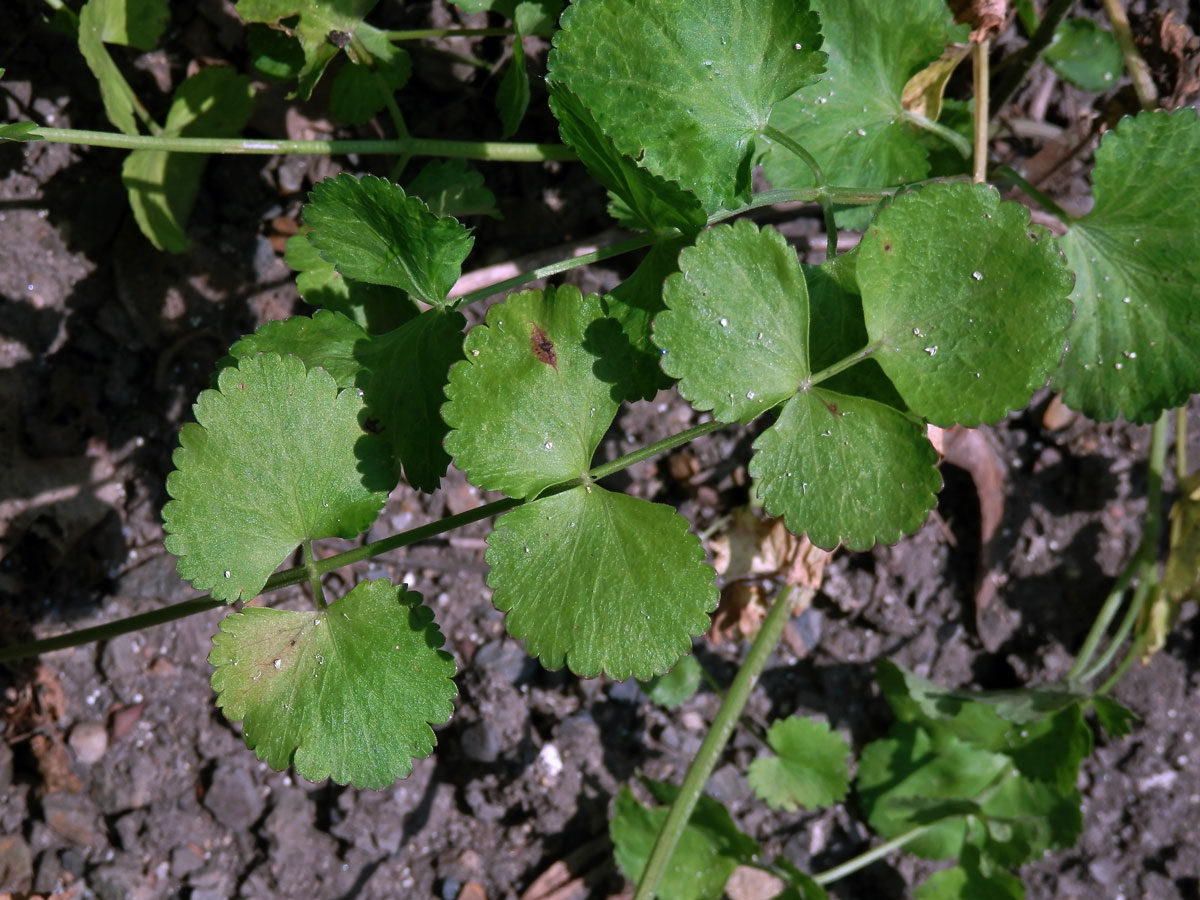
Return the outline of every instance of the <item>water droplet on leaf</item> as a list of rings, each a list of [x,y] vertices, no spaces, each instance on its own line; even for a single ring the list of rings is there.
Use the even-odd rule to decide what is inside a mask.
[[[981,281],[983,277],[982,272],[978,271],[974,271],[972,274],[972,278],[977,281]]]

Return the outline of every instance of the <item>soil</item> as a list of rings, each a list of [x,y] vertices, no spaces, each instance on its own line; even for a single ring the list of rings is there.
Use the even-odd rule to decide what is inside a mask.
[[[570,898],[628,896],[606,837],[612,797],[638,773],[678,783],[720,701],[707,689],[672,711],[650,703],[637,685],[546,671],[527,658],[489,602],[482,550],[488,522],[334,575],[335,594],[364,576],[400,579],[428,598],[461,668],[456,714],[410,777],[379,793],[307,782],[259,763],[214,705],[207,654],[220,611],[0,668],[6,730],[0,746],[0,889],[63,897],[140,898]],[[152,251],[127,212],[117,151],[36,143],[0,145],[0,643],[12,643],[111,621],[195,596],[163,549],[160,513],[178,430],[229,344],[262,323],[305,310],[279,251],[312,183],[340,168],[386,174],[390,160],[213,157],[189,229],[193,249],[177,257]],[[1103,598],[1138,543],[1146,498],[1147,427],[1046,418],[1051,396],[1040,392],[1028,409],[985,431],[1000,493],[948,462],[937,512],[919,532],[895,546],[835,556],[813,608],[794,619],[747,710],[755,723],[794,713],[825,718],[858,749],[884,732],[890,717],[872,682],[873,663],[887,657],[945,685],[1000,688],[1049,681],[1064,674]],[[1021,870],[1029,898],[1200,898],[1200,617],[1189,603],[1163,651],[1130,671],[1114,695],[1142,718],[1128,738],[1101,737],[1080,774],[1085,828],[1078,844]],[[480,164],[505,219],[476,221],[475,268],[609,231],[602,193],[577,166]],[[94,81],[70,41],[44,23],[44,5],[21,0],[0,7],[0,95],[5,118],[108,131]],[[807,872],[828,868],[870,847],[873,838],[852,802],[821,813],[775,813],[753,800],[742,774],[761,747],[748,730],[736,735],[708,787],[748,833]],[[746,500],[750,436],[731,428],[627,472],[622,489],[676,505],[701,533]],[[160,51],[116,55],[154,114],[194,60],[226,59],[246,71],[244,34],[229,2],[177,3]],[[496,138],[495,79],[434,49],[414,51],[414,79],[399,99],[416,134]],[[1057,134],[1087,125],[1108,100],[1068,89],[1039,66],[1015,106]],[[370,537],[406,529],[487,501],[454,470],[432,496],[398,488]],[[672,391],[623,410],[600,452],[611,457],[699,421]],[[935,867],[898,853],[831,888],[838,898],[902,898]],[[278,86],[264,89],[250,134],[331,133],[320,97],[295,105]],[[389,28],[487,21],[424,2],[382,5],[372,19]],[[821,228],[810,208],[762,213],[815,261]],[[1087,142],[1042,184],[1067,203],[1086,197]],[[698,639],[694,652],[719,682],[729,683],[745,644]],[[575,270],[568,279],[588,290],[606,290],[630,273],[630,262]],[[555,140],[540,82],[518,140]],[[1001,139],[997,152],[1044,162],[1053,139]],[[493,61],[506,52],[501,39],[458,40],[447,47]],[[981,564],[981,522],[1005,500],[988,560]],[[977,618],[974,597],[992,564],[995,593]],[[771,896],[742,877],[728,889],[735,900]],[[275,596],[283,607],[307,603],[300,592]],[[544,64],[545,46],[529,42],[534,66]],[[1135,25],[1157,11],[1134,2]]]

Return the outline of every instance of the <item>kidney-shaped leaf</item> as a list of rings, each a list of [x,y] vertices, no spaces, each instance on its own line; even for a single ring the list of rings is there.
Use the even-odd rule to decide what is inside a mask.
[[[314,782],[329,778],[338,783],[379,790],[411,772],[411,759],[427,757],[436,741],[430,725],[447,722],[453,709],[455,662],[440,648],[444,640],[420,595],[381,580],[361,583],[329,608],[308,613],[251,606],[222,620],[208,660],[216,669],[211,680],[221,707],[230,720],[243,720],[243,739],[256,755],[278,770],[293,764],[300,775]]]
[[[880,213],[860,244],[856,271],[869,338],[877,347],[874,355],[912,411],[939,425],[971,425],[998,420],[1011,410],[1024,405],[1062,359],[1071,315],[1071,275],[1047,230],[1030,224],[1028,210],[1019,204],[1001,201],[995,189],[983,185],[936,184],[902,196]]]
[[[219,390],[204,390],[194,407],[197,422],[183,426],[166,489],[173,498],[163,509],[167,549],[177,556],[180,575],[226,603],[255,596],[281,562],[306,538],[353,537],[370,527],[396,481],[384,441],[364,432],[358,421],[364,405],[357,389],[339,390],[332,376],[319,367],[307,371],[300,358],[266,354],[247,358],[219,373]]]
[[[793,716],[773,722],[767,734],[768,744],[776,755],[758,758],[751,763],[746,780],[758,797],[773,808],[795,811],[801,807],[813,809],[842,801],[848,789],[849,779],[848,761],[850,750],[844,739],[824,723],[801,716]]]
[[[652,172],[695,192],[709,213],[748,199],[755,136],[767,125],[773,105],[815,79],[824,65],[818,21],[805,0],[656,0],[652,7],[635,0],[580,0],[565,11],[548,65],[551,79],[562,83],[575,93],[621,152],[639,161]]]
[[[643,680],[664,673],[691,649],[691,638],[706,631],[718,594],[698,540],[687,531],[687,522],[666,506],[619,494],[591,484],[542,498],[504,514],[488,539],[489,582],[497,609],[507,612],[507,628],[514,637],[524,639],[527,651],[550,669],[567,665],[573,673],[589,678],[603,672],[618,682],[632,676]]]
[[[1136,422],[1150,422],[1164,409],[1182,404],[1191,393],[1200,392],[1200,231],[1196,226],[1196,210],[1200,205],[1200,117],[1194,109],[1185,108],[1172,112],[1145,112],[1124,121],[1100,141],[1093,178],[1095,205],[1060,241],[1077,281],[1072,296],[1078,313],[1069,333],[1071,350],[1054,380],[1068,405],[1100,421],[1121,416]]]

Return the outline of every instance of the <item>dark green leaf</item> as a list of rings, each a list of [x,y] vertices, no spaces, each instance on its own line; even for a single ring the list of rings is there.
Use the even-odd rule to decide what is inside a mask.
[[[1106,696],[1098,695],[1093,698],[1095,710],[1099,724],[1111,738],[1120,738],[1129,734],[1132,730],[1132,724],[1140,718],[1136,714],[1116,701]]]
[[[141,104],[104,45],[103,36],[106,23],[106,13],[102,0],[95,0],[84,5],[79,13],[78,44],[81,54],[98,83],[102,102],[109,121],[121,132],[130,135],[138,134],[137,111],[141,109]]]
[[[447,159],[428,162],[407,186],[406,192],[425,201],[435,216],[451,216],[482,215],[497,219],[503,218],[496,207],[496,199],[492,191],[485,187],[482,173],[468,168],[467,160],[461,159]]]
[[[166,26],[169,17],[168,0],[89,0],[86,6],[91,8],[88,14],[90,20],[89,25],[98,28],[99,38],[103,43],[130,46],[143,51],[153,50]]]
[[[1020,879],[1003,870],[992,866],[986,873],[982,867],[978,849],[969,845],[964,847],[957,866],[935,873],[914,891],[915,900],[1024,900],[1024,888]]]
[[[299,42],[293,36],[261,24],[248,25],[246,41],[252,65],[258,73],[272,80],[282,82],[297,77],[304,64],[304,52]]]
[[[452,218],[434,216],[421,199],[407,196],[401,187],[381,178],[367,175],[360,179],[345,173],[316,185],[304,210],[304,221],[314,229],[307,237],[344,276],[365,282],[395,286],[434,306],[444,306],[474,241],[466,228]]]
[[[585,0],[573,4],[563,15],[548,64],[551,79],[573,91],[622,153],[639,161],[652,172],[695,192],[709,213],[747,201],[756,137],[767,125],[773,106],[816,78],[824,64],[818,20],[804,0],[656,0],[652,16],[635,0]]]
[[[788,888],[772,900],[829,900],[827,892],[812,878],[797,868],[790,860],[780,856],[775,858],[774,863],[775,867],[783,873],[789,882]]]
[[[1122,52],[1113,34],[1087,18],[1072,18],[1064,21],[1057,29],[1051,44],[1042,55],[1060,76],[1086,91],[1103,92],[1112,89],[1124,73]]]
[[[347,125],[363,124],[385,108],[388,97],[407,83],[411,73],[411,61],[407,51],[391,43],[383,32],[363,23],[355,32],[356,43],[350,45],[348,54],[353,63],[343,66],[336,74],[330,92],[330,110],[336,120]]]
[[[524,118],[530,99],[529,75],[526,70],[523,42],[519,36],[514,43],[512,57],[501,79],[496,98],[496,103],[502,126],[501,139],[508,139],[516,132]]]
[[[440,649],[444,640],[420,595],[383,581],[363,582],[329,608],[308,613],[251,606],[222,620],[208,661],[216,668],[211,680],[220,706],[231,720],[243,720],[242,739],[259,757],[278,770],[294,763],[297,773],[314,782],[329,778],[337,783],[381,790],[411,772],[411,758],[427,757],[436,742],[429,724],[442,724],[451,716],[455,668],[452,657]]]

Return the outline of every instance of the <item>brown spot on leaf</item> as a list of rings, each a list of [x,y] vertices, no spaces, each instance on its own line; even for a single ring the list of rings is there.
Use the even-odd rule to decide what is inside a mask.
[[[885,252],[890,252],[892,249],[892,245],[889,241],[884,243],[883,248]]]
[[[535,356],[541,361],[557,370],[557,357],[554,345],[544,330],[539,326],[535,324],[531,334],[531,349]]]
[[[839,409],[836,404],[828,401],[822,400],[822,401],[832,415],[836,417],[840,415]]]

